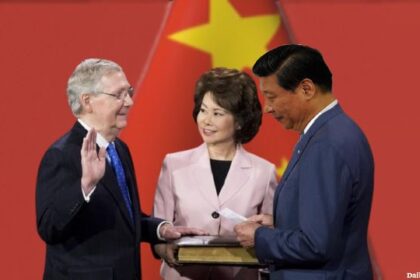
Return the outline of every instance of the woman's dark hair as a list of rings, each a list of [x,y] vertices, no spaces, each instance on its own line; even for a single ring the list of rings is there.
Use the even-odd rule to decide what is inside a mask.
[[[246,143],[253,139],[258,131],[262,121],[262,112],[261,105],[258,99],[257,91],[255,83],[251,77],[247,73],[239,71],[235,69],[231,69],[219,67],[212,69],[201,76],[196,84],[194,99],[193,117],[196,122],[197,116],[200,111],[203,99],[206,93],[210,93],[216,103],[224,109],[230,112],[234,117],[236,130],[235,131],[234,138],[236,143]]]

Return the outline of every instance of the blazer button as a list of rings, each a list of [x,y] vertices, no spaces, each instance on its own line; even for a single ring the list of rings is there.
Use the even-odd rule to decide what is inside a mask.
[[[219,218],[220,214],[218,212],[214,211],[215,212],[212,212],[211,216],[215,219]]]

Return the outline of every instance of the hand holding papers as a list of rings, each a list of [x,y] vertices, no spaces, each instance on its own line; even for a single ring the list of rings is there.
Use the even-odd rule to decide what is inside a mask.
[[[247,221],[254,222],[258,223],[264,226],[273,227],[273,216],[269,214],[257,214],[259,215],[254,215],[248,218]]]
[[[237,225],[233,228],[241,245],[246,248],[254,247],[255,232],[258,227],[263,226],[273,227],[273,220],[272,215],[266,214],[259,214],[249,217],[247,221]]]

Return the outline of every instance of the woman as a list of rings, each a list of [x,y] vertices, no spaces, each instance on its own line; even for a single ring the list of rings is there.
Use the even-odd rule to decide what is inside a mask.
[[[228,208],[245,217],[260,213],[271,213],[273,195],[276,182],[274,165],[263,159],[246,151],[241,144],[251,141],[258,131],[261,124],[262,114],[255,84],[248,74],[231,69],[215,68],[201,76],[196,85],[194,100],[193,116],[204,143],[196,148],[167,155],[164,160],[159,179],[155,196],[154,209],[154,216],[173,222],[175,226],[186,226],[204,229],[211,235],[235,235],[233,231],[234,224],[217,214],[221,209]],[[155,247],[159,255],[164,259],[161,269],[161,276],[166,279],[258,279],[258,269],[221,266],[173,266],[173,258],[168,258],[163,244]]]

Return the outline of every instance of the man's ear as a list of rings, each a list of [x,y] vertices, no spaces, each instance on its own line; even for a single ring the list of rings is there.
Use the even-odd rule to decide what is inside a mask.
[[[301,90],[303,91],[303,96],[304,94],[305,99],[311,99],[315,96],[316,92],[316,87],[312,80],[307,78],[304,78],[300,83]]]
[[[82,109],[82,111],[87,112],[92,112],[92,101],[91,96],[90,94],[82,93],[80,96],[80,102]]]

